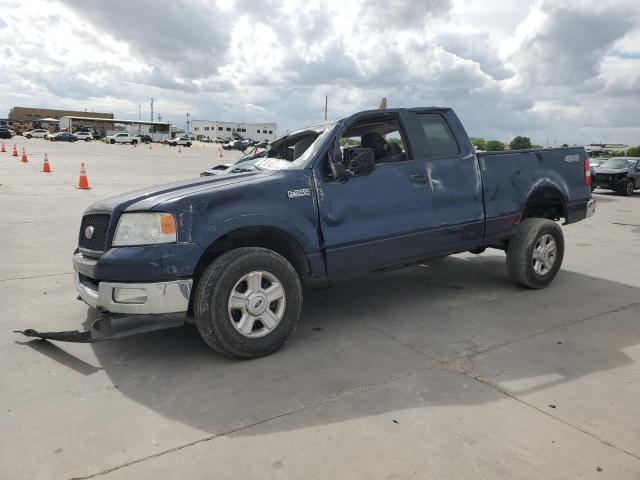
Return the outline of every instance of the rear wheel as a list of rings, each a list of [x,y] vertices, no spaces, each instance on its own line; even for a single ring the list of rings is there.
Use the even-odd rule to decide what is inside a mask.
[[[29,134],[27,135],[26,136],[27,139],[31,139],[32,137],[33,136]]]
[[[255,358],[269,354],[281,348],[294,333],[302,308],[302,287],[295,269],[284,257],[270,250],[254,247],[243,247],[225,253],[212,262],[199,280],[194,299],[195,321],[201,336],[210,347],[224,355],[242,358]]]
[[[517,282],[529,288],[538,289],[546,287],[555,277],[562,263],[564,252],[564,240],[562,231],[559,225],[551,220],[536,218],[530,218],[524,220],[519,226],[515,235],[510,239],[507,250],[507,268],[510,277]]]
[[[115,144],[115,140],[114,139],[110,139],[110,144]]]

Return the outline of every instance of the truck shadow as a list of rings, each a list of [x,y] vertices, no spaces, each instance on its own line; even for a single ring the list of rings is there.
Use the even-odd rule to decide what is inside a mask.
[[[561,272],[550,289],[534,291],[519,288],[507,278],[502,254],[488,254],[471,258],[451,257],[395,272],[337,284],[331,289],[306,291],[303,319],[290,344],[276,354],[252,361],[239,361],[219,356],[209,349],[192,326],[91,345],[105,373],[122,394],[164,416],[213,434],[228,432],[249,435],[343,421],[392,411],[441,405],[489,403],[504,397],[497,390],[475,382],[463,369],[475,369],[474,362],[507,347],[512,349],[538,335],[557,355],[548,360],[525,350],[518,354],[520,369],[500,372],[500,382],[511,382],[530,378],[553,378],[550,384],[540,383],[527,387],[528,393],[603,370],[616,368],[633,362],[623,349],[640,342],[640,326],[631,327],[623,322],[616,328],[625,330],[606,338],[591,338],[592,343],[573,336],[573,328],[616,309],[633,304],[639,297],[637,288],[566,271]],[[242,433],[246,427],[344,397],[353,399],[352,408],[322,409],[319,415],[298,415],[287,422],[276,420]],[[376,400],[358,404],[358,392],[369,390]]]

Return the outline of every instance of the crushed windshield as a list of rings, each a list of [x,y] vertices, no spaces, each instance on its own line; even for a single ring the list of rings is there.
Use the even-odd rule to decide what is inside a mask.
[[[630,159],[616,158],[610,158],[598,166],[601,168],[620,169],[632,167],[636,162],[637,160]]]
[[[279,170],[303,168],[319,149],[322,145],[332,129],[333,125],[318,130],[312,129],[294,133],[276,140],[271,144],[267,150],[247,161],[252,161],[257,168],[269,170]]]

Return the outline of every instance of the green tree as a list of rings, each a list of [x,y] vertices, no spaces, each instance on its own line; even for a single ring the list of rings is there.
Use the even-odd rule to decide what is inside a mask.
[[[564,143],[560,146],[564,147],[568,147],[570,146],[566,143]]]
[[[486,151],[502,151],[506,148],[505,147],[504,143],[498,140],[490,140],[486,142]]]
[[[480,137],[470,137],[470,140],[474,147],[478,150],[483,150],[483,151],[487,150],[486,145],[487,143],[485,139]]]
[[[633,157],[640,157],[640,146],[636,146],[634,147],[630,147],[627,151],[627,155]]]
[[[531,149],[532,145],[530,139],[527,137],[517,136],[511,141],[510,145],[510,149],[515,150]]]

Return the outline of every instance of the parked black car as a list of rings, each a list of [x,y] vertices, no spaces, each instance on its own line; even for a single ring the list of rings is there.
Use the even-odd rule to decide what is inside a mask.
[[[13,131],[5,127],[0,127],[0,139],[10,139],[16,134]]]
[[[66,132],[61,132],[51,135],[47,138],[51,141],[60,141],[75,142],[79,139],[74,135]]]
[[[601,188],[615,191],[623,195],[632,195],[634,190],[640,188],[640,158],[636,157],[614,157],[608,159],[595,168],[595,180],[592,185],[596,188]]]

